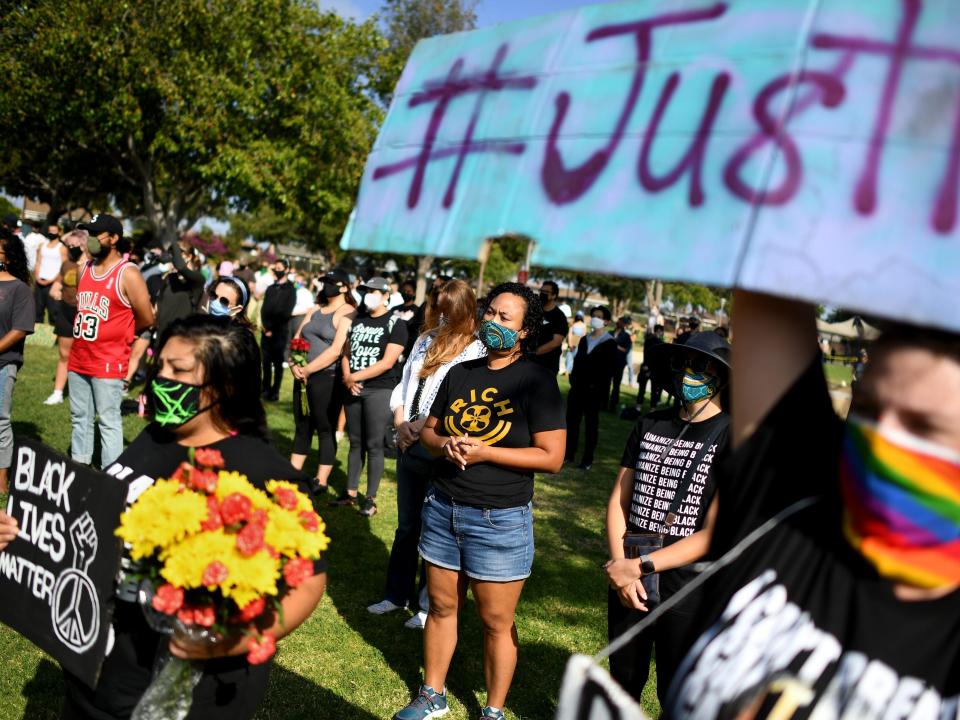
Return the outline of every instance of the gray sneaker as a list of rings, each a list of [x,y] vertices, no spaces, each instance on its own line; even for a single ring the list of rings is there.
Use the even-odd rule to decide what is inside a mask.
[[[505,715],[500,709],[488,706],[483,709],[479,720],[505,720]]]
[[[421,684],[417,697],[409,704],[394,715],[392,720],[427,720],[440,717],[447,714],[449,710],[444,693],[438,693],[432,687]]]
[[[367,497],[364,502],[362,507],[360,510],[360,514],[367,517],[371,517],[378,513],[378,509],[374,497]]]

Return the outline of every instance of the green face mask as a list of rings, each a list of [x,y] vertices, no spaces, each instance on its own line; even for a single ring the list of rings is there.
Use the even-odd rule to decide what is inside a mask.
[[[155,411],[154,420],[162,426],[180,426],[211,407],[200,409],[200,391],[203,386],[157,377],[152,381],[151,388],[155,404]]]

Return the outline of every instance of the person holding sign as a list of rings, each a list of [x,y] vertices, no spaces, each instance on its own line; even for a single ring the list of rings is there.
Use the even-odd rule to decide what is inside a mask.
[[[168,478],[189,456],[190,448],[208,448],[220,452],[227,470],[242,472],[255,487],[265,491],[267,480],[290,480],[310,494],[310,479],[296,469],[268,443],[265,413],[257,389],[249,384],[260,377],[261,355],[251,329],[228,318],[196,315],[172,322],[159,342],[157,362],[148,383],[147,399],[155,419],[105,472],[128,486],[128,505],[158,478]],[[92,690],[71,674],[65,672],[66,694],[62,718],[127,718],[151,682],[155,658],[167,647],[175,657],[203,662],[204,675],[194,690],[189,720],[252,718],[265,692],[271,663],[252,665],[247,662],[248,641],[242,632],[256,630],[253,626],[237,625],[239,631],[214,644],[195,645],[157,634],[148,626],[138,601],[138,585],[124,576],[117,589],[114,617],[115,643],[105,659],[97,686]],[[322,560],[314,565],[314,575],[284,596],[277,621],[272,628],[258,627],[280,638],[292,632],[312,613],[325,588],[325,564]],[[124,568],[132,570],[129,559],[124,558]]]
[[[729,417],[723,410],[720,398],[729,378],[730,345],[714,333],[692,333],[685,344],[659,344],[645,359],[653,374],[654,383],[665,387],[680,400],[680,407],[651,412],[639,421],[628,441],[607,510],[607,535],[611,559],[606,568],[611,587],[608,596],[608,627],[611,641],[644,617],[647,611],[676,593],[696,575],[686,566],[704,556],[709,544],[709,530],[715,515],[713,468],[717,457],[724,453],[728,439]],[[611,675],[639,702],[647,678],[653,649],[656,645],[657,689],[662,703],[684,647],[682,639],[691,621],[691,605],[687,603],[663,615],[652,628],[610,658]]]
[[[0,492],[7,492],[9,470],[12,460],[14,440],[11,422],[12,398],[18,372],[23,362],[25,336],[34,332],[34,301],[29,286],[30,274],[22,242],[11,232],[4,228],[0,233]]]
[[[819,357],[813,308],[801,303],[740,291],[735,295],[732,434],[735,450],[717,475],[721,500],[710,553],[719,557],[764,523],[773,528],[706,583],[691,635],[692,648],[681,663],[664,710],[668,717],[954,717],[960,704],[960,358],[960,336],[891,322],[875,345],[845,423],[834,412]]]
[[[419,440],[431,455],[443,457],[423,507],[419,552],[426,562],[429,610],[424,630],[424,682],[414,700],[394,716],[394,720],[421,720],[447,714],[445,680],[457,643],[458,612],[465,605],[467,588],[470,584],[484,628],[484,666],[488,698],[481,717],[500,720],[517,661],[518,639],[514,619],[516,606],[533,562],[532,501],[535,472],[558,472],[562,465],[565,443],[563,404],[553,368],[546,369],[526,356],[535,349],[541,327],[541,303],[532,290],[518,283],[505,283],[494,288],[484,303],[479,337],[487,349],[488,356],[453,366],[440,386]]]

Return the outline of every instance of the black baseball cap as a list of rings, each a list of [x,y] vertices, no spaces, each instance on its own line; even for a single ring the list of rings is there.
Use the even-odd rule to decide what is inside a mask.
[[[82,223],[78,225],[78,229],[85,230],[93,237],[105,232],[115,235],[122,239],[123,237],[123,225],[118,219],[111,215],[103,214],[98,214],[88,223]]]
[[[320,278],[321,282],[326,282],[348,286],[350,285],[350,277],[346,272],[338,268],[336,269],[332,269],[328,271]]]
[[[384,278],[380,276],[375,276],[362,283],[360,287],[371,290],[382,292],[390,292],[390,286],[388,281]]]
[[[2,223],[6,226],[11,229],[16,229],[18,225],[18,217],[14,214],[10,213],[3,216]]]

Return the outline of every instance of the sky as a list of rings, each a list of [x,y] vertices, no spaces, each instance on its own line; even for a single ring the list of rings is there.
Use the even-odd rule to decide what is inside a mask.
[[[503,22],[548,14],[584,5],[597,4],[611,0],[480,0],[477,10],[479,28]],[[342,15],[359,19],[363,19],[379,9],[383,0],[320,0],[321,6],[335,9]]]

